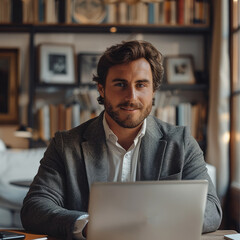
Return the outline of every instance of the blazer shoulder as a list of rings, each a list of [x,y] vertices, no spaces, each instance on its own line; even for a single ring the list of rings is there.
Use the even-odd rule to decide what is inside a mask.
[[[164,136],[180,135],[184,134],[185,130],[187,132],[189,132],[189,128],[185,126],[177,126],[163,121],[159,119],[154,116],[149,116],[150,127],[154,126],[153,125],[157,126]]]

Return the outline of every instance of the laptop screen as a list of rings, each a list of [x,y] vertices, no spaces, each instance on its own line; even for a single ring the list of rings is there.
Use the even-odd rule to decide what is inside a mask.
[[[89,206],[88,240],[145,240],[149,239],[153,240],[157,240],[161,239],[166,240],[195,240],[200,239],[202,230],[203,220],[206,202],[208,183],[206,180],[183,180],[179,181],[150,181],[122,183],[94,183],[91,188]]]

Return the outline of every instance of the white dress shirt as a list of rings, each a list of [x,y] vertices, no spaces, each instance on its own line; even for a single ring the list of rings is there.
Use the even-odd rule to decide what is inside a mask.
[[[109,174],[108,177],[108,182],[120,182],[135,181],[136,179],[137,164],[139,156],[139,150],[142,138],[145,134],[146,128],[146,119],[145,119],[139,132],[135,138],[132,144],[128,150],[125,150],[118,142],[118,138],[113,132],[108,125],[104,113],[103,121],[103,125],[105,133],[106,139],[107,149]],[[88,222],[88,213],[78,218],[75,224],[73,232],[74,239],[85,239],[82,234],[82,231]]]

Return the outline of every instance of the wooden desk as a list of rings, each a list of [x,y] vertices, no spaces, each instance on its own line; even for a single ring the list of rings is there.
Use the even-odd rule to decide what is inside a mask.
[[[20,233],[24,234],[25,236],[24,240],[44,239],[46,236],[48,240],[60,240],[52,237],[48,237],[47,235],[40,235],[36,234],[28,233],[24,231],[16,230],[4,229],[0,229],[0,231],[9,231],[13,232]]]
[[[228,234],[232,234],[237,233],[236,231],[232,230],[218,230],[218,231],[210,233],[204,234],[202,235],[201,240],[224,240],[224,235]],[[23,231],[15,231],[11,230],[13,232],[17,232],[24,233],[26,237],[25,236],[25,240],[32,240],[40,238],[47,237],[48,240],[61,240],[52,237],[48,237],[45,235],[36,235],[38,234],[27,233]],[[4,230],[3,228],[2,232]],[[11,231],[10,230],[6,230],[9,231]]]
[[[236,231],[232,230],[219,230],[211,233],[203,234],[201,238],[201,240],[224,240],[224,235],[237,233]]]

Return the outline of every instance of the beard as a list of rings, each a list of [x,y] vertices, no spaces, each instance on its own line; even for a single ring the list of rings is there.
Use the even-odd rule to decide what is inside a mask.
[[[116,110],[114,110],[114,108],[108,99],[105,96],[104,101],[105,110],[112,119],[119,125],[124,128],[135,128],[141,124],[144,120],[150,113],[152,109],[152,102],[144,108],[143,104],[141,103],[132,103],[128,101],[121,103],[117,105]],[[122,112],[121,107],[130,107],[136,109],[140,113],[132,114],[124,114],[120,112]]]

